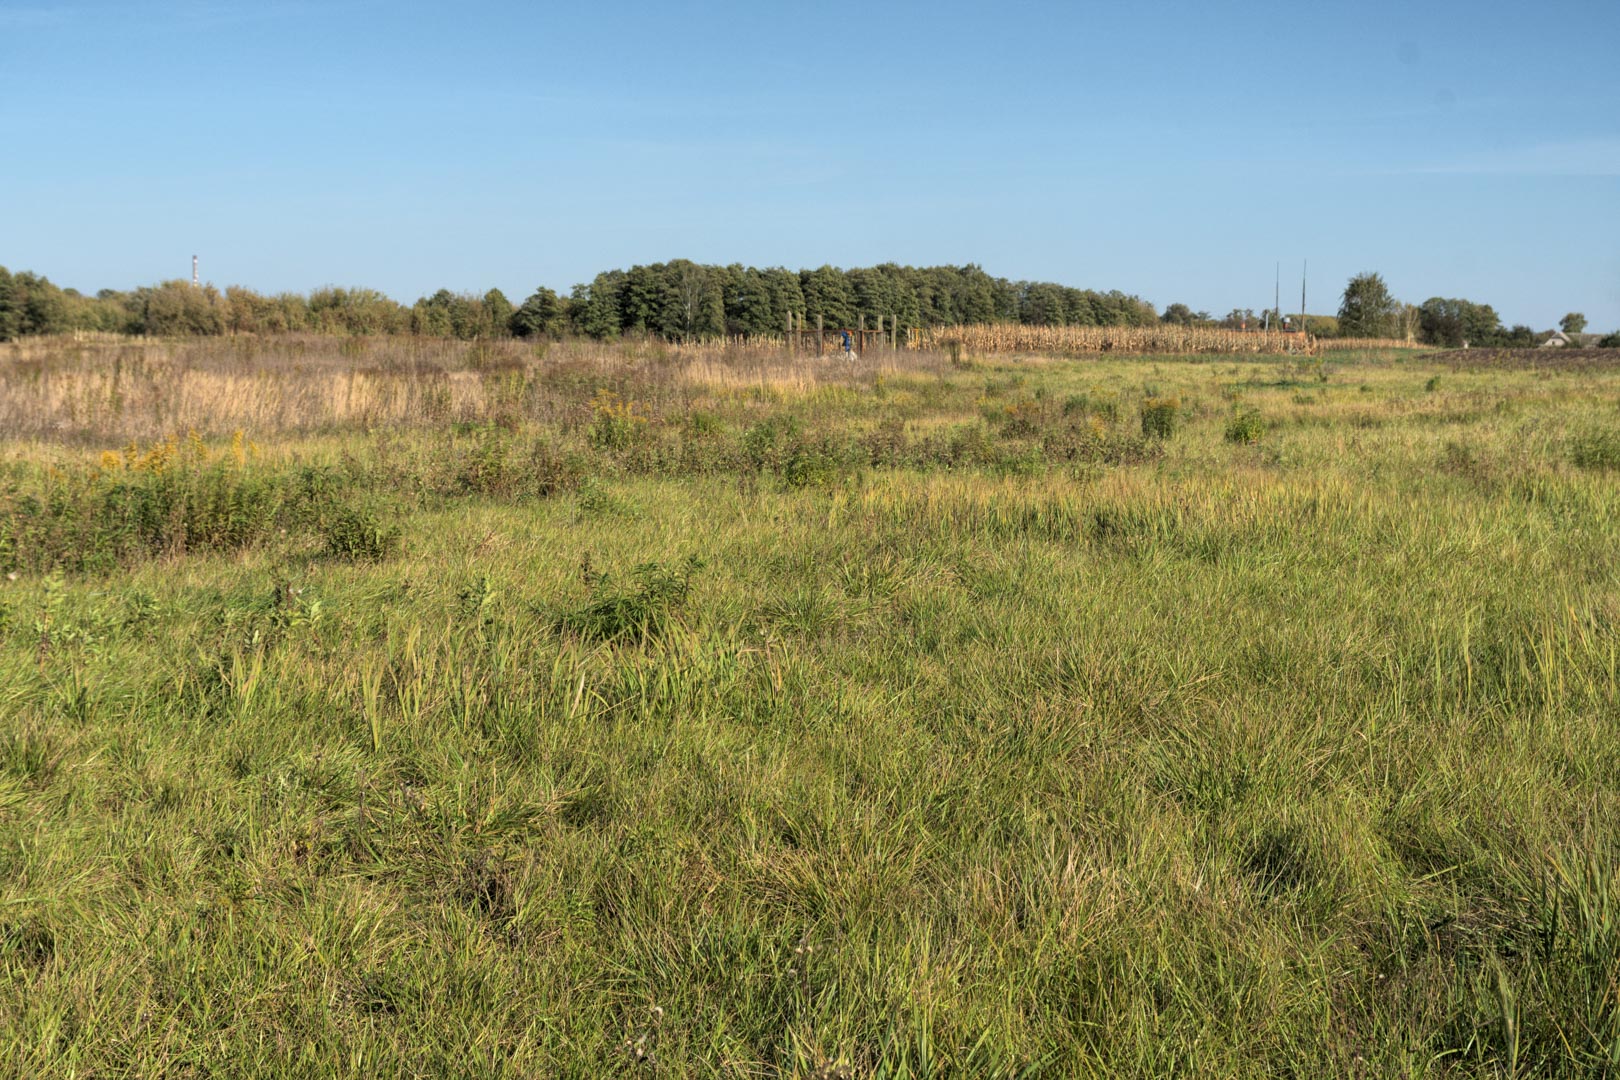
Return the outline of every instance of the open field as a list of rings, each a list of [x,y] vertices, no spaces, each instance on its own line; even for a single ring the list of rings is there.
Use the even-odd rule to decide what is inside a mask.
[[[921,352],[807,366],[767,351],[393,342],[224,342],[27,347],[0,358],[0,915],[0,1071],[20,1076],[1605,1076],[1620,1070],[1620,559],[1620,370],[1468,370],[1420,354],[999,360]]]

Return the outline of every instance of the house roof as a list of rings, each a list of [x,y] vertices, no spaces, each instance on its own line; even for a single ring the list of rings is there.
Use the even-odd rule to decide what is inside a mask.
[[[1551,346],[1555,347],[1570,346],[1581,348],[1595,347],[1604,335],[1593,333],[1568,334],[1561,330],[1554,330],[1546,333],[1541,342],[1542,347]]]

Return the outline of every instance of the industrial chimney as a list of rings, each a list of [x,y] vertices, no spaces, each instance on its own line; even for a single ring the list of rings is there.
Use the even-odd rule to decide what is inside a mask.
[[[193,267],[192,284],[194,288],[199,287],[200,283],[198,269],[198,256],[193,254]]]

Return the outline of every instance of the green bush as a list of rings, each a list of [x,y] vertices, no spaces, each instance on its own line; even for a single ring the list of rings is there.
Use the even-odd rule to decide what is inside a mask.
[[[292,477],[264,472],[226,457],[211,458],[196,440],[181,447],[171,440],[145,454],[105,455],[99,468],[65,473],[52,472],[0,489],[0,571],[106,570],[140,557],[241,549],[258,542],[296,515],[296,506],[307,497]]]
[[[356,561],[380,561],[396,553],[401,543],[401,530],[397,525],[385,524],[371,508],[362,506],[346,506],[338,509],[327,521],[324,532],[326,545],[325,550],[329,556]]]

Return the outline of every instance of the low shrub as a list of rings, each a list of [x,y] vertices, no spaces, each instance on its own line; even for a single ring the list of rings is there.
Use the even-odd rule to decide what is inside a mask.
[[[171,438],[144,451],[134,448],[103,455],[96,467],[50,471],[14,479],[0,491],[0,572],[102,572],[145,558],[245,549],[284,533],[324,536],[329,551],[351,557],[383,557],[397,544],[398,530],[377,526],[374,513],[347,505],[363,484],[358,473],[331,466],[276,470],[249,463],[239,438],[228,451],[213,452],[194,436],[182,442]],[[362,535],[374,526],[378,532],[368,540]]]
[[[587,435],[590,445],[600,451],[620,451],[629,449],[645,435],[650,419],[644,406],[636,401],[623,399],[614,391],[602,390],[591,401],[592,420]]]
[[[1265,432],[1265,423],[1260,413],[1252,408],[1234,412],[1225,429],[1225,439],[1230,442],[1247,445],[1258,443]]]
[[[381,561],[396,553],[401,543],[401,530],[397,525],[383,522],[373,508],[363,505],[339,507],[327,520],[324,531],[325,553],[331,557],[356,561]]]

